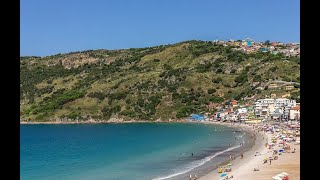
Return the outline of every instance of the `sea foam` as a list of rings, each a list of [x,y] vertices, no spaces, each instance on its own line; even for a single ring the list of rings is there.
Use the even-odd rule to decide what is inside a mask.
[[[184,174],[202,165],[211,160],[217,156],[224,153],[240,147],[240,145],[236,145],[219,152],[215,153],[214,155],[208,156],[200,160],[195,161],[189,164],[188,166],[181,170],[177,170],[178,172],[165,176],[156,178],[152,179],[154,180],[161,180],[171,178],[179,175]]]

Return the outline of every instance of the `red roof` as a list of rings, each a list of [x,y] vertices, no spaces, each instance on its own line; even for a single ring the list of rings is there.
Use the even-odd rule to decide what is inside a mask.
[[[300,106],[296,106],[292,108],[290,109],[292,110],[300,110]]]
[[[231,103],[233,105],[237,105],[237,101],[236,100],[232,100]]]
[[[227,109],[226,112],[230,113],[234,112],[230,109]]]

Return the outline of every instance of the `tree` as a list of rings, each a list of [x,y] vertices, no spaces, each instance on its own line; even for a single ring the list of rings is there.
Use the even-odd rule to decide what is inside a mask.
[[[212,94],[216,92],[216,89],[209,89],[207,90],[208,94]]]

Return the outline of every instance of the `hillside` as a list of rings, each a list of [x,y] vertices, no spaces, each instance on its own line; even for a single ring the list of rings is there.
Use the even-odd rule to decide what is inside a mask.
[[[20,62],[20,103],[21,119],[25,121],[51,121],[56,119],[83,120],[92,119],[108,120],[112,118],[120,118],[126,120],[134,119],[139,120],[176,119],[188,116],[192,113],[199,113],[208,111],[208,102],[222,103],[232,99],[240,99],[253,96],[260,97],[273,93],[281,94],[287,93],[285,89],[271,90],[266,88],[260,89],[255,88],[273,80],[300,82],[300,58],[292,57],[287,58],[280,54],[261,53],[247,54],[237,51],[233,51],[231,46],[226,47],[205,41],[186,41],[177,44],[143,48],[135,48],[119,50],[93,50],[43,57],[21,57]],[[298,98],[300,92],[294,92],[292,98]]]

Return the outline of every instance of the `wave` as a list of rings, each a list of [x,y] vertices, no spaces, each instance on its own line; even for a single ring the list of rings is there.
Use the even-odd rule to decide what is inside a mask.
[[[238,136],[237,137],[237,138],[242,139],[242,144],[245,144],[245,140],[244,140],[243,136],[246,135],[245,131],[242,135]]]
[[[246,133],[241,134],[243,135],[235,136],[238,138],[242,138]]]
[[[184,174],[202,165],[211,160],[215,157],[219,155],[232,150],[240,147],[240,145],[236,145],[236,146],[231,147],[219,152],[215,153],[214,155],[205,157],[204,159],[198,160],[191,163],[190,164],[190,165],[183,170],[181,170],[178,172],[162,177],[155,178],[152,180],[161,180],[171,178],[179,175]]]

